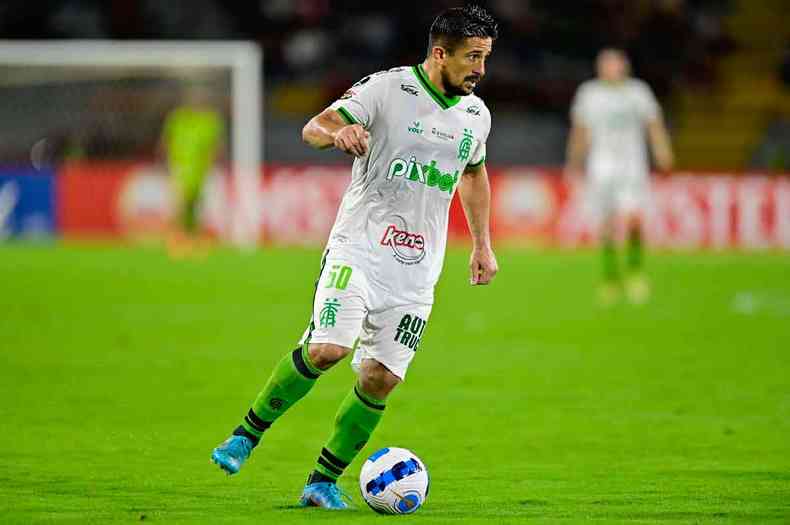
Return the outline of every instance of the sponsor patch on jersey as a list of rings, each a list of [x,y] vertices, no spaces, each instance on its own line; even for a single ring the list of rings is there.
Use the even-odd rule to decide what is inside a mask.
[[[396,225],[391,224],[385,230],[380,243],[383,246],[388,246],[392,251],[394,258],[403,264],[410,265],[417,264],[423,260],[425,256],[425,240],[423,235],[399,229]]]
[[[389,166],[386,180],[390,181],[397,177],[402,177],[411,182],[437,188],[441,191],[447,191],[451,196],[459,178],[459,174],[457,169],[452,175],[448,172],[443,172],[438,168],[435,160],[432,160],[430,164],[420,163],[413,155],[408,161],[403,159],[397,158],[392,161]]]
[[[414,96],[418,96],[418,91],[416,87],[412,85],[408,84],[401,84],[401,90],[410,94]]]
[[[373,73],[364,77],[351,86],[352,88],[354,87],[358,87],[363,85],[373,78],[380,76],[387,73],[387,71],[380,71]]]
[[[363,85],[369,81],[373,75],[369,75],[364,77],[352,85],[352,87],[358,87]]]
[[[455,140],[455,134],[441,130],[435,127],[433,127],[431,131],[432,135],[444,140],[451,141]]]
[[[479,106],[475,105],[473,105],[466,108],[466,112],[473,115],[478,116],[480,116],[480,110]]]
[[[423,319],[416,315],[405,314],[396,329],[394,340],[415,351],[417,350],[427,322]]]
[[[414,134],[421,135],[423,134],[424,130],[421,126],[421,122],[419,121],[414,121],[412,125],[408,126],[407,127],[407,128],[409,132]]]

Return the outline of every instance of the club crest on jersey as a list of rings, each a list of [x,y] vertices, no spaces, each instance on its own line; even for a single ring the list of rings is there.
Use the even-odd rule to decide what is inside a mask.
[[[417,264],[422,261],[425,256],[425,240],[423,234],[414,233],[403,230],[394,225],[389,225],[385,231],[380,242],[381,245],[390,247],[396,260],[407,265]]]
[[[432,160],[430,164],[419,163],[413,155],[409,161],[397,158],[390,163],[387,176],[387,180],[391,180],[396,177],[402,177],[411,182],[425,185],[429,187],[436,187],[441,191],[446,191],[452,195],[454,187],[458,181],[459,176],[458,169],[453,174],[441,172],[436,165],[436,161]]]
[[[473,105],[466,108],[466,112],[473,115],[478,116],[480,116],[480,109],[477,105]]]
[[[337,313],[340,308],[340,302],[337,298],[326,299],[326,300],[319,315],[320,328],[327,328],[336,326]]]
[[[464,129],[464,134],[462,140],[460,141],[458,153],[458,159],[462,161],[466,161],[469,157],[471,152],[473,136],[470,129]]]

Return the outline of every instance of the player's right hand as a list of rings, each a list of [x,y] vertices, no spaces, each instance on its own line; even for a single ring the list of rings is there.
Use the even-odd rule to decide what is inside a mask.
[[[342,127],[335,135],[334,140],[334,146],[338,149],[346,153],[360,157],[365,155],[368,151],[370,134],[360,124],[353,124]]]
[[[656,154],[656,165],[659,170],[666,173],[672,170],[674,162],[674,159],[672,153],[668,151],[664,151]]]

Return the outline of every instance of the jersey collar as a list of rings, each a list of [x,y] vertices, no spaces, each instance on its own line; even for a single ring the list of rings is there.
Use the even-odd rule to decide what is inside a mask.
[[[460,96],[447,97],[433,84],[425,72],[421,64],[419,64],[412,67],[412,71],[428,94],[429,94],[442,109],[448,109],[454,106],[461,100]]]

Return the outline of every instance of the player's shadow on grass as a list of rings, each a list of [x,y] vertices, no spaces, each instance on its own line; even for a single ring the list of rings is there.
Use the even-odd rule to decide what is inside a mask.
[[[545,500],[531,499],[525,499],[524,500],[520,500],[517,502],[521,505],[528,506],[548,506],[549,502]]]
[[[297,510],[301,512],[329,512],[329,509],[324,509],[317,507],[310,507],[306,508],[301,506],[297,504],[292,504],[288,505],[280,505],[272,506],[273,510],[282,510],[286,511]],[[361,510],[358,508],[353,507],[342,512],[346,513],[351,512],[357,512]],[[331,515],[337,515],[333,510]]]

